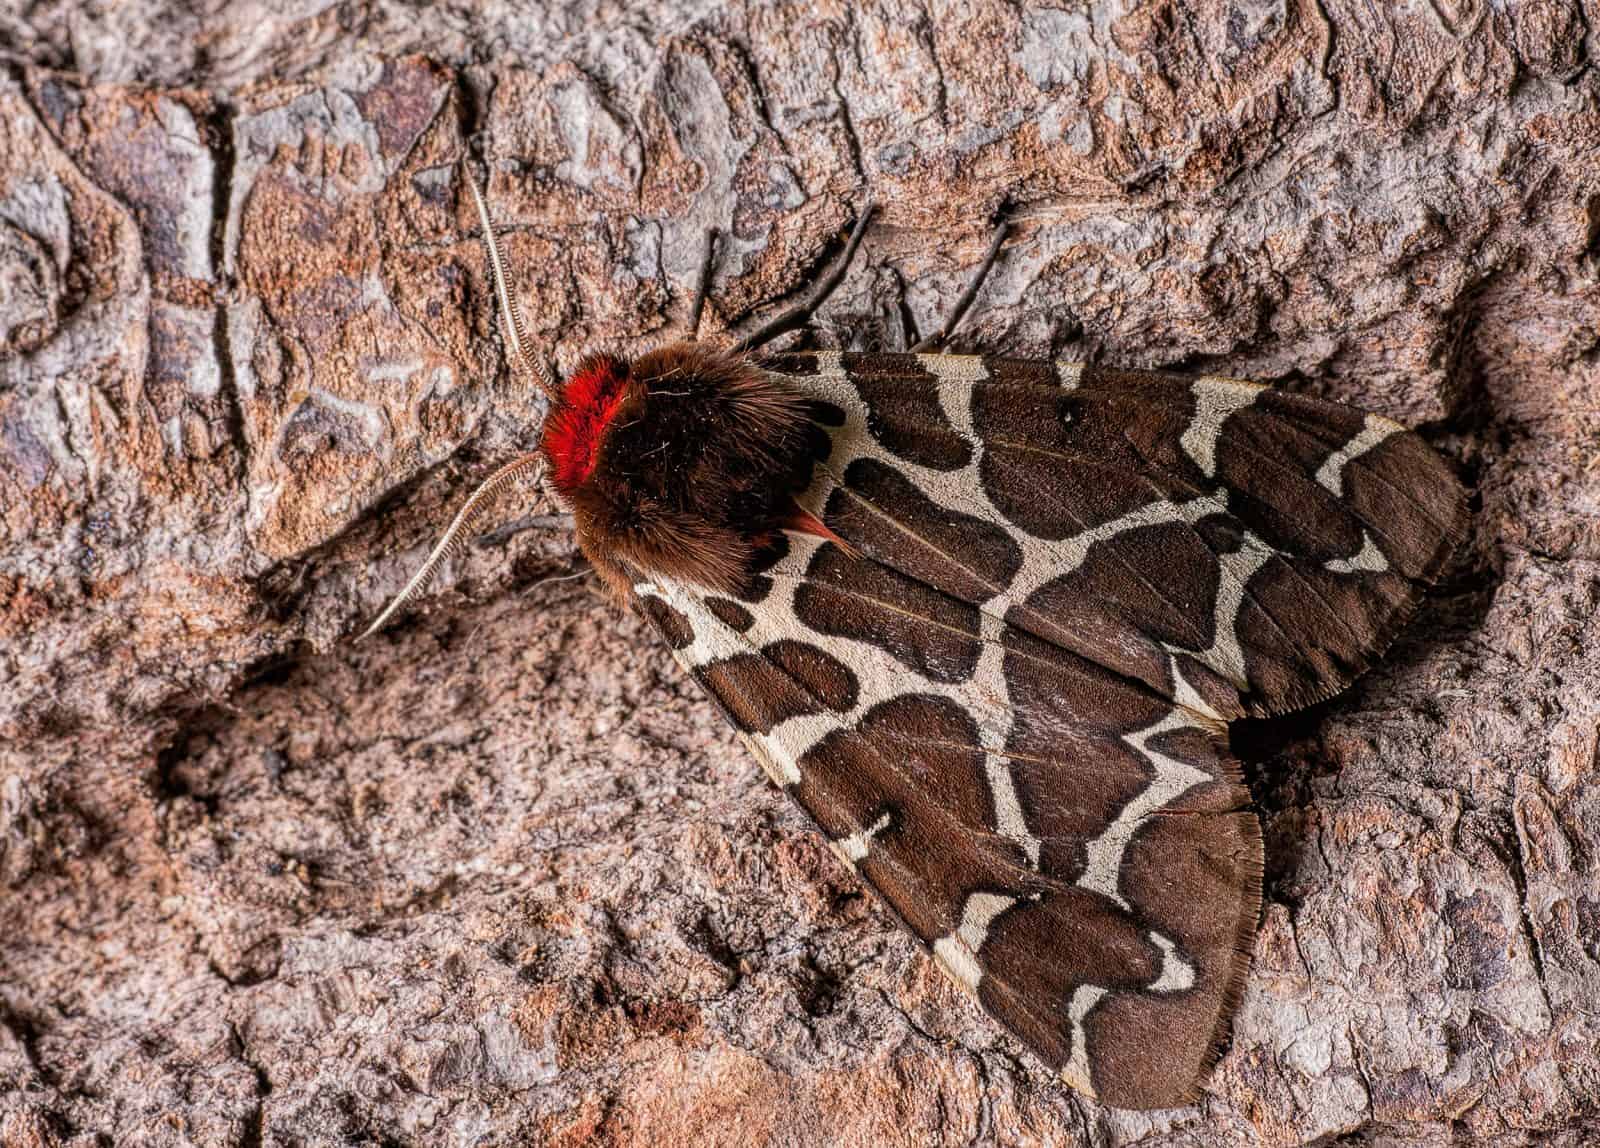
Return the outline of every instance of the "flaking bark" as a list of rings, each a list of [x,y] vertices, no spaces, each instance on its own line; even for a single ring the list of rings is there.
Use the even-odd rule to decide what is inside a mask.
[[[143,1],[101,8],[47,2],[0,21],[0,497],[0,1142],[26,1144],[1007,1143],[1284,1144],[1361,1135],[1403,1144],[1514,1142],[1537,1131],[1575,1145],[1600,1124],[1600,530],[1600,97],[1593,2],[1015,7],[568,5],[548,11],[355,3],[307,15]],[[569,369],[585,349],[636,352],[679,330],[709,227],[723,232],[702,330],[710,337],[803,290],[870,196],[881,213],[815,337],[824,344],[903,347],[936,327],[1005,210],[1014,233],[957,341],[990,350],[1238,374],[1353,402],[1423,427],[1477,490],[1467,551],[1385,662],[1353,691],[1306,714],[1236,731],[1268,838],[1267,909],[1231,1048],[1200,1107],[1153,1117],[1106,1112],[1065,1092],[958,996],[836,864],[644,629],[600,600],[541,500],[505,510],[540,525],[469,548],[409,622],[356,649],[346,642],[399,585],[470,485],[532,442],[544,401],[504,371],[472,211],[451,166],[463,152],[482,158],[535,348]]]

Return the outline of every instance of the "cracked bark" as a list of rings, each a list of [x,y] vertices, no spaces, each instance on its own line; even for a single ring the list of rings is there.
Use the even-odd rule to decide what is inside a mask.
[[[48,0],[0,23],[9,61],[0,86],[0,757],[0,1143],[865,1143],[1276,1144],[1352,1140],[1581,1143],[1600,1119],[1600,625],[1600,158],[1599,8],[1561,1],[1377,11],[1333,2],[1039,9],[980,3],[910,19],[882,4],[828,12],[676,3],[428,10],[364,1],[304,17],[270,6],[131,3],[101,11]],[[760,318],[802,288],[870,194],[882,213],[815,337],[824,344],[895,345],[936,326],[1008,203],[1017,228],[957,345],[1238,374],[1348,400],[1424,426],[1475,487],[1475,533],[1459,565],[1376,673],[1331,704],[1236,732],[1268,837],[1267,908],[1232,1047],[1198,1108],[1134,1117],[1064,1093],[939,978],[800,823],[662,651],[592,595],[555,509],[531,498],[461,557],[420,612],[379,641],[345,641],[400,583],[468,486],[532,439],[541,404],[502,371],[470,206],[457,198],[449,166],[463,151],[482,158],[536,340],[564,367],[594,344],[636,349],[677,329],[707,227],[724,233],[703,327],[709,336]]]

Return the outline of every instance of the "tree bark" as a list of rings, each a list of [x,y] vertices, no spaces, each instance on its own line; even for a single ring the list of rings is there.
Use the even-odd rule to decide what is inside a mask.
[[[533,15],[500,4],[280,6],[131,2],[100,7],[45,1],[0,26],[0,606],[0,1141],[9,1144],[1292,1144],[1369,1136],[1387,1144],[1584,1142],[1600,1120],[1600,154],[1599,7],[1591,0],[1369,6],[1334,0],[1036,8],[979,0],[948,7],[574,3]],[[1071,1094],[951,987],[831,856],[639,623],[600,600],[552,506],[529,490],[404,622],[359,647],[348,640],[399,586],[470,485],[536,437],[543,399],[505,369],[470,203],[453,164],[480,161],[536,345],[564,370],[588,348],[640,349],[680,331],[707,227],[724,232],[702,333],[715,339],[806,287],[870,197],[881,213],[812,338],[825,345],[898,348],[936,327],[1003,213],[1016,228],[957,343],[982,350],[1233,374],[1358,404],[1421,427],[1475,489],[1472,540],[1379,669],[1330,704],[1235,730],[1268,838],[1267,906],[1232,1044],[1198,1106],[1162,1114],[1117,1113]]]

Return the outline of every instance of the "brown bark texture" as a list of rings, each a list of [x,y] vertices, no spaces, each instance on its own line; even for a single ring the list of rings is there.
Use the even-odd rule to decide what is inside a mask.
[[[440,5],[37,1],[0,14],[0,1144],[13,1145],[1187,1145],[1600,1143],[1600,35],[1596,0],[1424,0],[1400,6],[1321,0],[1076,5],[608,2],[521,9],[493,0]],[[1234,732],[1269,840],[1265,914],[1231,1046],[1197,1106],[1149,1115],[1110,1111],[1067,1091],[942,978],[813,835],[640,623],[601,601],[552,505],[526,489],[404,621],[360,646],[349,640],[399,586],[470,485],[534,440],[544,402],[505,369],[471,207],[452,164],[480,160],[535,342],[565,369],[587,348],[640,349],[679,331],[707,227],[724,230],[703,331],[713,338],[803,290],[869,197],[880,210],[854,267],[809,337],[821,345],[898,348],[938,323],[1004,212],[1017,226],[957,346],[1237,375],[1353,402],[1421,427],[1474,489],[1471,541],[1382,666],[1340,699]]]

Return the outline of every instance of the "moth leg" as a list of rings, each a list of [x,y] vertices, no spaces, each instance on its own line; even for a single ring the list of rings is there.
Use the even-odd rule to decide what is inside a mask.
[[[996,229],[983,259],[938,331],[920,340],[909,349],[914,352],[936,350],[945,343],[970,307],[997,258],[1011,225],[1008,220],[1003,220]]]
[[[818,281],[805,298],[739,339],[730,350],[736,353],[752,350],[770,341],[778,335],[805,323],[841,282],[859,246],[876,205],[869,201],[861,210],[843,251],[822,279]]]
[[[715,227],[706,230],[704,251],[697,281],[696,291],[693,297],[687,319],[687,328],[685,338],[690,341],[697,339],[704,306],[708,291],[714,264],[719,232]]]
[[[500,545],[518,535],[531,530],[555,530],[570,533],[575,529],[574,515],[562,513],[524,515],[478,536],[473,543],[481,550]]]

